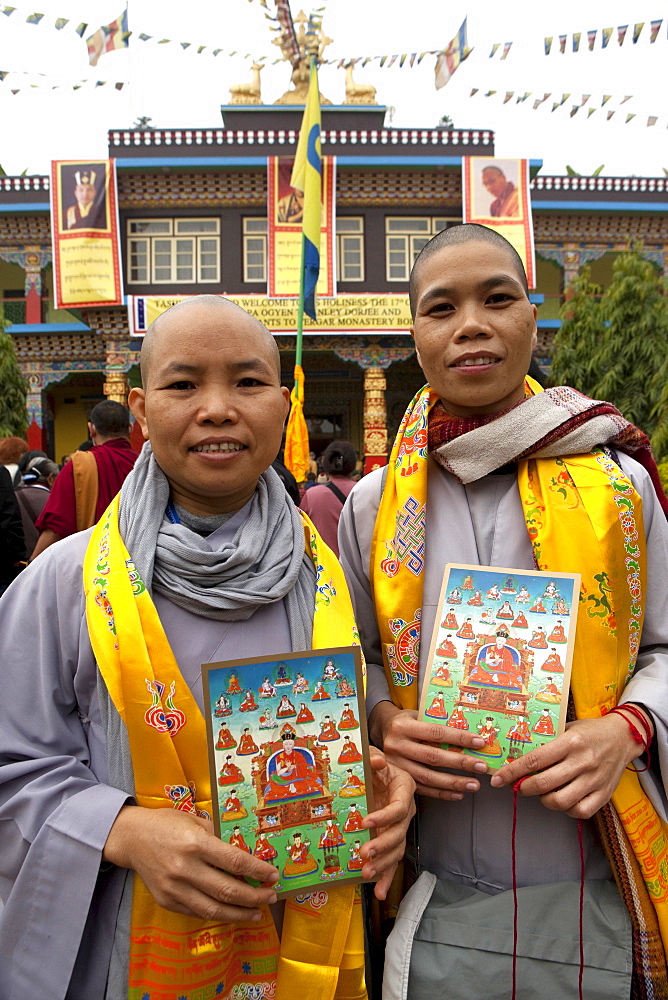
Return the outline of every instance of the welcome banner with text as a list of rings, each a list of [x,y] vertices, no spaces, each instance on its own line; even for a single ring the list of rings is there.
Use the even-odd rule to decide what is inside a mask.
[[[335,333],[349,334],[374,332],[380,334],[408,333],[412,324],[408,294],[360,294],[356,295],[341,295],[329,300],[321,300],[318,305],[318,318],[317,323],[305,316],[304,333],[330,334]],[[296,334],[297,304],[283,299],[272,299],[259,295],[230,295],[224,297],[240,306],[261,322],[274,334]],[[133,336],[143,336],[152,322],[168,309],[189,296],[128,296],[130,329]]]

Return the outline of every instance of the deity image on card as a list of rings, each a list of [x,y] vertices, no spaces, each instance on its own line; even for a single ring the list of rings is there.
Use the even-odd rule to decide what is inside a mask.
[[[328,881],[361,881],[361,849],[374,833],[364,826],[365,817],[374,809],[368,795],[371,789],[360,652],[357,646],[206,665],[202,667],[205,698],[210,710],[207,725],[215,830],[223,840],[274,865],[281,875],[276,889],[279,896],[304,891]]]
[[[578,575],[488,567],[447,565],[420,703],[419,719],[477,733],[485,741],[482,748],[465,752],[485,760],[492,771],[564,732],[576,621],[580,582]],[[468,592],[473,595],[463,616],[453,608],[453,594]]]

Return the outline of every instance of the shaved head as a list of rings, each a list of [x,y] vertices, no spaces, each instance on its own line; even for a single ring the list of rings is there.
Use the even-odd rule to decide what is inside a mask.
[[[268,329],[260,322],[235,303],[222,296],[207,294],[189,297],[171,307],[155,319],[145,334],[140,355],[140,368],[143,387],[147,386],[150,369],[155,359],[160,354],[160,345],[161,331],[165,326],[172,327],[174,322],[188,325],[190,315],[203,309],[224,312],[229,320],[236,312],[246,323],[249,319],[256,325],[257,329],[265,334],[267,343],[275,360],[276,370],[280,378],[280,354],[275,340]]]
[[[504,250],[512,261],[513,269],[517,274],[528,297],[528,284],[523,263],[518,253],[508,240],[496,231],[476,223],[468,223],[450,227],[440,232],[427,243],[418,256],[412,269],[409,282],[409,297],[412,316],[415,317],[421,268],[425,261],[444,247],[472,242],[480,242]]]

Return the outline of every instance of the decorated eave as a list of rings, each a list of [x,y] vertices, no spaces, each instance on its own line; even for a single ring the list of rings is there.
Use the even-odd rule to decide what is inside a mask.
[[[296,148],[299,132],[298,117],[292,127],[254,128],[121,130],[109,131],[109,155],[118,159],[120,167],[132,166],[131,159],[174,159],[196,157],[217,158],[280,155],[292,155]],[[329,128],[325,119],[321,135],[323,152],[340,157],[363,155],[367,158],[406,157],[425,159],[430,156],[461,158],[465,155],[494,155],[494,133],[489,130],[465,130],[339,127]]]
[[[627,211],[668,212],[668,177],[592,177],[546,176],[538,175],[530,183],[533,211]],[[170,150],[169,165],[196,173],[197,169],[188,160],[188,151],[194,142],[210,151],[208,156],[198,157],[198,166],[203,170],[210,159],[212,167],[222,157],[210,149],[215,142],[228,152],[234,142],[245,147],[246,165],[253,166],[248,161],[249,130],[232,133],[233,139],[227,140],[231,130],[156,130],[152,132],[129,130],[109,134],[128,138],[129,146],[120,147],[129,151],[152,149],[157,155],[148,161],[129,156],[124,164],[127,169],[141,170],[164,165],[166,151]],[[364,145],[364,158],[371,165],[375,157],[371,150],[376,147],[379,166],[397,165],[401,149],[408,156],[418,143],[427,143],[423,136],[441,136],[441,130],[382,129],[377,135],[375,144],[370,141],[371,132],[367,134],[365,143],[348,131],[343,139],[339,134],[336,142],[346,147],[343,162],[354,153],[350,146]],[[0,176],[0,212],[49,212],[49,176]],[[280,138],[280,132],[253,131],[255,145],[265,147],[258,151],[256,167],[264,164],[273,147],[292,144],[295,135],[289,130]],[[168,136],[184,155],[171,159],[172,146],[167,145]],[[420,159],[426,168],[434,167],[423,147]],[[439,146],[438,161],[448,166],[448,154]],[[469,138],[476,134],[472,131],[458,133]],[[392,138],[388,141],[378,140],[383,134]],[[111,154],[118,156],[122,149],[110,150]],[[148,136],[154,143],[141,141]],[[235,157],[230,165],[240,161]],[[354,161],[359,165],[359,156]]]

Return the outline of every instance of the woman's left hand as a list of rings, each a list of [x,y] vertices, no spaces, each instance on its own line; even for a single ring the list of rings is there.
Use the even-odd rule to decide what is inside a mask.
[[[546,744],[499,769],[490,781],[494,787],[513,785],[520,779],[528,775],[519,788],[519,795],[538,795],[546,808],[564,812],[576,819],[589,819],[609,800],[618,784],[625,767],[642,753],[642,749],[633,738],[626,718],[615,712],[599,718],[577,720],[567,724],[565,733]]]
[[[382,752],[374,747],[370,747],[375,810],[366,816],[363,822],[364,829],[376,829],[377,836],[363,845],[360,852],[364,862],[362,873],[365,879],[376,879],[375,894],[378,899],[385,899],[398,864],[405,852],[406,833],[411,819],[415,813],[415,783],[409,774],[387,760]]]

